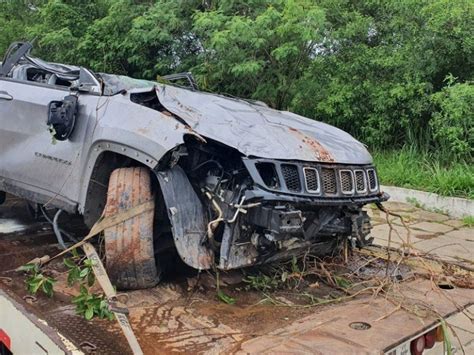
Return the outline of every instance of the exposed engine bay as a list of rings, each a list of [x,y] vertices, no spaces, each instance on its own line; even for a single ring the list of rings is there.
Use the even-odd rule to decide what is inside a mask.
[[[159,167],[157,172],[171,223],[177,249],[182,259],[191,266],[200,269],[210,268],[214,262],[221,269],[230,269],[277,260],[308,251],[320,256],[338,252],[346,240],[352,246],[362,246],[371,242],[369,235],[371,228],[369,217],[362,207],[365,203],[381,201],[376,173],[373,166],[351,166],[332,164],[278,161],[266,159],[255,159],[243,157],[238,151],[216,142],[201,142],[196,139],[189,139],[186,145],[180,147],[171,153],[166,166]]]
[[[158,281],[157,271],[149,281],[137,273],[148,274],[148,264],[156,266],[156,255],[170,246],[175,247],[182,260],[193,268],[206,269],[216,266],[224,270],[267,262],[310,251],[316,255],[325,255],[339,251],[342,245],[361,246],[370,242],[370,220],[362,206],[387,200],[389,195],[380,192],[372,157],[364,144],[340,129],[290,112],[272,109],[263,103],[199,91],[190,73],[165,76],[166,84],[111,74],[93,72],[87,68],[47,62],[30,56],[31,43],[17,42],[10,46],[0,68],[3,98],[9,102],[1,107],[1,117],[7,130],[0,130],[3,149],[0,188],[38,203],[52,204],[61,211],[80,212],[89,227],[98,220],[105,206],[122,207],[152,198],[155,211],[154,216],[126,222],[136,224],[132,242],[125,227],[109,233],[109,261],[114,258],[124,265],[122,281],[127,285],[131,275],[135,286],[148,287]],[[30,147],[43,147],[52,137],[60,143],[43,152],[19,149],[26,140]],[[27,135],[21,121],[41,108],[45,120],[29,120]],[[61,175],[69,189],[58,188],[56,181]],[[132,248],[138,252],[127,259],[122,256]],[[157,177],[159,189],[155,180],[150,181],[150,170]],[[145,185],[152,187],[154,191],[137,188]],[[17,164],[20,158],[30,164]],[[147,265],[142,265],[140,260],[147,260]]]

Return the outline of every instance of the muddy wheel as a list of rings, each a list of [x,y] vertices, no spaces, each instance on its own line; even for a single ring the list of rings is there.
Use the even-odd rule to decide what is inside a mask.
[[[153,287],[159,282],[160,272],[155,261],[153,243],[153,230],[154,210],[152,209],[104,231],[106,266],[111,281],[118,289],[139,289]],[[111,216],[148,201],[154,199],[151,189],[150,172],[145,168],[134,167],[117,169],[112,172],[109,180],[107,200],[105,211],[105,216]]]

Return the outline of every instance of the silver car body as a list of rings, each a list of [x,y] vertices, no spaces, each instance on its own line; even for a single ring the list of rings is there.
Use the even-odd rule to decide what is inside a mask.
[[[41,203],[48,202],[71,211],[77,207],[81,212],[92,168],[99,153],[108,150],[123,154],[154,168],[166,152],[183,143],[183,136],[191,132],[186,126],[164,114],[130,102],[130,94],[156,89],[160,100],[167,109],[185,120],[198,135],[223,142],[247,156],[287,160],[321,161],[352,164],[370,164],[372,160],[365,147],[347,133],[329,125],[287,112],[278,111],[246,101],[159,84],[154,87],[135,89],[122,94],[102,96],[92,93],[79,94],[80,105],[76,128],[68,141],[53,143],[46,122],[49,101],[62,99],[70,90],[63,86],[38,83],[19,79],[0,78],[0,189],[31,197]],[[321,150],[329,153],[329,157],[321,154]],[[315,149],[315,142],[322,147],[322,149]]]
[[[175,243],[179,254],[190,265],[197,268],[209,268],[213,262],[213,249],[220,258],[219,266],[225,269],[253,264],[259,260],[259,249],[269,261],[273,254],[314,245],[317,240],[327,242],[349,236],[362,242],[370,230],[367,214],[360,209],[364,204],[386,200],[388,196],[380,192],[372,159],[365,146],[340,129],[288,112],[274,110],[261,103],[202,92],[196,90],[109,74],[95,74],[86,69],[43,61],[25,55],[23,59],[8,68],[0,66],[0,136],[0,191],[6,191],[34,202],[85,215],[86,224],[91,225],[101,214],[108,176],[97,182],[97,175],[106,153],[116,154],[149,168],[156,174],[164,197]],[[76,103],[71,133],[64,139],[56,141],[48,124],[54,103],[67,101],[67,97],[73,97]],[[244,217],[242,207],[237,207],[245,200],[254,208]],[[220,175],[209,165],[202,174],[196,171],[210,162],[222,171]],[[219,241],[205,241],[215,230],[219,235]],[[189,213],[176,215],[177,208],[188,209]],[[231,225],[240,224],[241,233]],[[216,228],[224,221],[225,228]]]

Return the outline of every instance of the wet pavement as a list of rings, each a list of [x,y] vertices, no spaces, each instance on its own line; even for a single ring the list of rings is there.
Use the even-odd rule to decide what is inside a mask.
[[[247,289],[239,272],[222,274],[222,288],[227,295],[235,299],[235,304],[226,304],[218,299],[214,276],[209,274],[183,273],[161,283],[153,289],[127,292],[131,323],[146,354],[179,352],[190,353],[253,353],[257,352],[318,353],[345,352],[355,348],[363,352],[371,352],[368,343],[382,349],[397,331],[394,320],[407,329],[420,326],[417,319],[401,312],[395,312],[393,317],[385,317],[393,311],[393,304],[380,299],[362,298],[347,303],[306,307],[301,305],[301,296],[323,298],[334,291],[314,279],[298,290],[298,294],[284,290],[271,295],[271,303],[262,292]],[[402,225],[398,218],[390,217],[394,227],[391,246],[396,247],[406,243],[408,234],[413,248],[439,255],[444,258],[473,266],[474,229],[464,226],[462,222],[439,213],[425,211],[407,204],[389,202],[384,205],[393,212],[403,215],[410,232]],[[0,206],[0,276],[1,286],[20,299],[26,295],[23,278],[12,270],[37,256],[59,252],[50,227],[44,222],[36,221],[28,215],[24,200],[10,199],[7,206]],[[89,322],[76,315],[69,296],[76,294],[78,290],[65,284],[66,272],[60,260],[52,263],[50,271],[58,281],[53,299],[40,296],[29,302],[27,307],[54,328],[62,330],[75,344],[92,343],[103,353],[129,353],[116,322],[97,320]],[[407,282],[403,292],[430,302],[446,314],[456,311],[438,292],[431,292],[429,282],[425,280],[420,284]],[[449,319],[458,336],[453,342],[461,342],[468,353],[474,353],[474,326],[471,320],[461,313]],[[368,210],[373,220],[375,244],[387,246],[389,229],[384,213],[371,206]],[[347,319],[355,318],[367,321],[372,319],[373,329],[364,335],[347,327]],[[457,288],[448,295],[461,304],[474,303],[474,290]],[[474,315],[474,305],[468,309]],[[12,278],[7,284],[6,278]]]
[[[398,217],[390,216],[389,221],[393,222],[393,228],[391,242],[392,246],[399,247],[406,243],[410,233],[410,243],[414,249],[436,255],[444,259],[462,263],[474,269],[474,227],[467,227],[462,220],[454,219],[442,213],[424,210],[407,203],[393,202],[387,202],[383,205],[391,211],[403,216],[405,224],[409,229],[409,233]],[[458,337],[453,337],[453,341],[459,350],[462,343],[466,354],[474,354],[474,305],[467,309],[471,318],[462,312],[448,319]],[[383,246],[389,245],[388,239],[390,228],[387,222],[385,213],[371,206],[368,210],[374,226],[371,235],[375,238],[374,243]]]
[[[404,243],[409,242],[414,249],[415,249],[442,257],[443,259],[466,263],[474,267],[474,227],[467,227],[461,220],[453,219],[444,214],[423,210],[412,205],[398,202],[387,202],[383,205],[392,212],[402,216],[409,232],[398,217],[390,216],[389,221],[393,222],[393,230],[390,244],[394,247],[399,247]],[[383,246],[387,246],[390,228],[387,222],[385,213],[371,206],[367,209],[372,221],[374,227],[371,234],[375,239],[374,243]],[[408,236],[411,238],[408,242]]]

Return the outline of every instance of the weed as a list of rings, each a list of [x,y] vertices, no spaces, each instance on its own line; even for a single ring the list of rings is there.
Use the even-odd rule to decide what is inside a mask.
[[[71,259],[64,259],[64,263],[69,269],[67,281],[69,286],[71,286],[77,281],[82,282],[86,282],[89,287],[93,285],[95,281],[95,277],[92,268],[93,265],[91,260],[87,259],[83,261],[83,268],[78,264]]]
[[[448,355],[451,355],[452,353],[452,346],[449,334],[447,325],[444,319],[440,319],[441,327],[442,327],[443,337],[444,353]]]
[[[463,218],[462,221],[464,225],[470,227],[474,227],[474,216],[467,216]]]
[[[334,279],[337,286],[344,289],[347,289],[351,287],[351,282],[347,279],[343,277],[339,276],[335,275],[337,276],[334,276]]]
[[[220,284],[219,273],[217,270],[216,275],[216,283],[217,295],[218,299],[227,304],[235,304],[236,301],[234,297],[229,296],[222,291],[220,287]]]
[[[424,209],[424,210],[440,214],[443,214],[448,215],[448,212],[442,209],[434,207],[429,207],[422,203],[420,201],[413,197],[407,197],[406,200],[408,203],[418,208]]]
[[[279,281],[276,275],[272,277],[261,273],[260,274],[253,276],[250,275],[243,279],[244,282],[248,284],[247,289],[252,289],[263,292],[275,289],[279,286]]]
[[[413,197],[407,197],[406,200],[408,203],[418,208],[425,209],[426,209],[424,204],[423,204],[415,198]]]
[[[217,295],[218,299],[225,303],[230,304],[235,304],[236,301],[234,297],[229,296],[226,294],[220,289],[217,291]]]
[[[56,145],[57,144],[57,140],[56,137],[57,133],[53,125],[50,125],[49,124],[48,129],[51,135],[51,143],[52,145]]]

